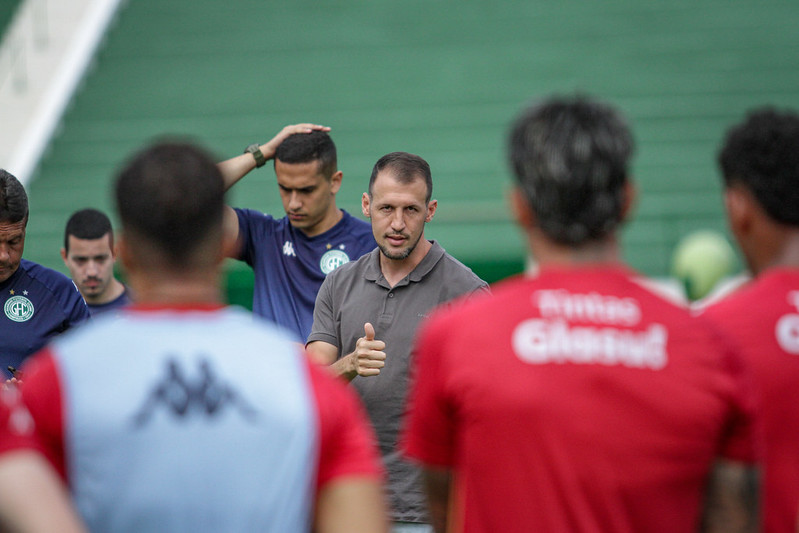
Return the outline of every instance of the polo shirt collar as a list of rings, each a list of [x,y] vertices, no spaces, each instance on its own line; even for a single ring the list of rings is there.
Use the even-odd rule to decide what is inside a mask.
[[[444,255],[446,251],[434,240],[431,241],[432,247],[422,260],[408,276],[409,282],[419,282],[430,272]],[[375,248],[370,254],[365,271],[364,275],[367,280],[375,282],[384,278],[380,267],[380,254],[382,253],[379,248]]]
[[[422,260],[409,275],[409,281],[418,282],[422,280],[435,266],[445,253],[444,249],[434,240],[431,241],[432,246],[431,248]]]
[[[365,278],[370,281],[376,281],[382,277],[382,274],[379,263],[381,251],[377,246],[373,251],[368,254],[369,255],[364,275]]]

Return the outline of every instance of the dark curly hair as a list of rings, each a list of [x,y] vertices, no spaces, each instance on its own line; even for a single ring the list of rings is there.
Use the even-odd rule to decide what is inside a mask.
[[[538,226],[550,238],[562,244],[577,245],[602,238],[614,231],[623,218],[624,187],[628,178],[628,168],[634,147],[632,135],[622,115],[610,106],[582,97],[566,98],[554,97],[523,111],[513,124],[509,138],[509,157],[514,174],[536,216]]]
[[[726,187],[739,183],[750,191],[771,218],[783,224],[799,226],[799,115],[792,111],[779,111],[771,106],[750,111],[743,122],[732,127],[728,131],[718,156],[718,160]]]

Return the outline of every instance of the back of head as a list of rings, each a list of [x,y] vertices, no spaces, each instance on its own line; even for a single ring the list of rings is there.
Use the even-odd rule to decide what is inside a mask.
[[[426,198],[426,202],[429,202],[432,196],[432,192],[433,186],[430,166],[424,159],[417,155],[405,152],[392,152],[381,157],[373,167],[368,188],[368,192],[371,198],[374,183],[378,174],[384,170],[388,169],[392,172],[392,176],[400,183],[407,184],[417,179],[421,179],[425,181],[427,191]]]
[[[222,225],[224,209],[224,190],[223,179],[213,160],[202,150],[189,144],[165,142],[153,145],[138,153],[118,175],[115,188],[116,203],[123,230],[130,241],[144,243],[172,268],[188,266],[198,252],[209,252],[204,249],[209,243],[221,247]],[[211,256],[217,250],[210,250]]]
[[[99,210],[91,208],[87,208],[74,212],[68,220],[65,228],[64,239],[64,246],[65,250],[69,251],[69,235],[78,239],[93,240],[98,239],[111,232],[112,243],[113,241],[112,226],[109,217]]]
[[[28,198],[23,186],[15,176],[0,168],[0,222],[9,223],[14,224],[23,221],[27,222],[28,214]]]
[[[275,159],[288,164],[298,164],[318,161],[318,169],[320,174],[329,180],[337,170],[337,156],[335,144],[329,135],[323,131],[313,131],[309,133],[292,134],[287,138],[276,148]]]
[[[726,186],[740,184],[750,191],[768,215],[774,220],[786,225],[799,226],[799,115],[791,111],[778,111],[772,108],[762,108],[749,113],[744,122],[734,126],[728,131],[718,159]]]
[[[579,97],[575,98],[553,98],[524,110],[512,126],[509,141],[509,156],[514,174],[536,216],[537,225],[547,237],[561,244],[578,245],[605,237],[614,231],[623,218],[624,189],[628,179],[628,169],[634,146],[631,133],[622,115],[608,105]]]

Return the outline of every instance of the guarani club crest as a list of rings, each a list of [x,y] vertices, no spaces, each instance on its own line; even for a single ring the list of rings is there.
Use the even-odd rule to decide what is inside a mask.
[[[350,261],[349,256],[343,251],[344,245],[340,245],[337,249],[330,249],[331,245],[327,244],[328,250],[320,259],[320,270],[326,275],[328,274],[340,266]]]
[[[24,322],[30,319],[34,313],[34,307],[32,302],[27,297],[27,291],[23,291],[23,296],[15,295],[13,289],[10,292],[12,296],[5,302],[4,309],[5,315],[11,320],[17,322]]]

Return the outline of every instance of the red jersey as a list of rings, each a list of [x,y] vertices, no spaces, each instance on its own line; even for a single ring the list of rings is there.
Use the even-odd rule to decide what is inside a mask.
[[[65,478],[78,512],[92,531],[308,531],[314,511],[314,494],[335,480],[350,476],[374,478],[382,475],[374,439],[356,395],[324,369],[314,367],[282,331],[238,309],[130,309],[64,335],[25,364],[23,386],[0,395],[0,453],[21,448],[39,450]]]
[[[799,269],[775,268],[763,273],[746,286],[705,310],[704,315],[729,337],[752,369],[762,408],[765,442],[764,504],[765,528],[767,532],[794,532],[797,522],[797,511],[799,507]]]
[[[756,457],[753,429],[753,406],[738,359],[720,348],[717,339],[684,309],[660,298],[636,282],[634,274],[618,266],[565,270],[543,270],[536,278],[516,278],[494,286],[492,295],[439,313],[425,326],[417,341],[418,353],[404,444],[406,453],[429,466],[452,468],[455,500],[450,515],[455,531],[474,532],[580,531],[649,532],[695,531],[700,521],[701,502],[711,467],[717,455],[751,463]]]

